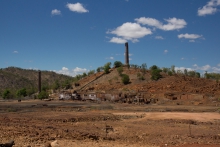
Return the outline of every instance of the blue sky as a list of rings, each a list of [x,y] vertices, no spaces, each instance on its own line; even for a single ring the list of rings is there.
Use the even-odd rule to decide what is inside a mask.
[[[62,0],[0,0],[0,68],[5,68],[9,66],[13,66],[28,69],[51,70],[61,73],[73,76],[77,74],[94,70],[108,62],[120,61],[124,64],[124,43],[129,42],[130,64],[140,65],[145,62],[148,67],[155,65],[161,67],[170,67],[174,64],[177,70],[184,70],[182,69],[195,70],[202,73],[206,71],[220,73],[220,28],[220,0],[77,0],[72,0],[68,1]]]

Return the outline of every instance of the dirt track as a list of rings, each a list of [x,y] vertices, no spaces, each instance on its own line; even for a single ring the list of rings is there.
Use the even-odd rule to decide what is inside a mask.
[[[175,146],[180,145],[186,147],[190,146],[199,147],[203,145],[214,146],[220,146],[220,114],[216,112],[219,108],[210,106],[164,106],[142,105],[116,104],[106,103],[98,104],[94,103],[68,102],[63,102],[53,101],[49,102],[39,101],[25,101],[20,103],[16,102],[0,102],[0,143],[13,139],[15,140],[15,147],[40,146],[46,146],[47,143],[56,139],[61,147],[70,146],[68,147],[77,146],[146,146]],[[106,125],[112,126],[113,130],[106,134]]]

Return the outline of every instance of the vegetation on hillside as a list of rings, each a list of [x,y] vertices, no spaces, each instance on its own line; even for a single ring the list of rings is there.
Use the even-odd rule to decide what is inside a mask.
[[[22,97],[29,96],[37,92],[38,92],[38,72],[37,70],[33,70],[23,69],[15,67],[7,67],[9,68],[0,69],[0,97],[7,99],[8,98],[18,98]],[[55,90],[60,88],[67,89],[71,88],[73,79],[72,77],[60,74],[50,71],[41,71],[42,87],[42,89],[53,89]]]
[[[111,78],[106,81],[112,84],[115,80],[117,84],[120,77],[123,84],[130,84],[131,81],[138,80],[141,82],[152,80],[156,81],[163,77],[170,76],[186,76],[190,77],[201,78],[200,73],[195,71],[185,69],[183,70],[175,70],[175,66],[173,64],[170,68],[164,67],[161,68],[156,65],[152,65],[148,70],[146,62],[140,65],[130,64],[129,68],[123,66],[122,62],[118,61],[113,62],[115,63],[108,62],[102,66],[98,67],[96,70],[92,70],[79,74],[74,77],[64,75],[49,71],[41,71],[42,81],[42,92],[38,96],[38,98],[45,98],[49,95],[48,91],[51,90],[68,89],[72,88],[73,81],[75,84],[80,80],[88,76],[91,76],[99,72],[103,72],[104,74],[108,74],[115,69],[118,73],[118,75]],[[38,92],[38,70],[31,70],[23,69],[15,67],[9,67],[4,69],[0,69],[0,97],[5,99],[12,98],[20,98],[24,97],[29,96],[37,92]],[[215,80],[219,83],[220,75],[219,73],[210,73],[206,72],[202,77],[203,78]],[[132,71],[131,69],[136,72],[135,75],[131,75],[130,71]],[[132,77],[132,80],[129,78]],[[136,75],[136,79],[134,78]],[[112,69],[111,64],[113,67]],[[97,74],[100,75],[102,74]]]

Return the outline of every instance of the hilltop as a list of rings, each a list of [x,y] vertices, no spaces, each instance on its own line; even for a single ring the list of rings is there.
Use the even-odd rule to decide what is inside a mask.
[[[8,89],[12,91],[15,91],[22,88],[31,89],[33,93],[34,92],[37,92],[38,82],[38,70],[24,69],[16,67],[9,67],[7,68],[0,69],[0,93],[4,91],[6,89]],[[72,81],[73,78],[72,77],[60,74],[58,74],[52,71],[41,71],[42,88],[43,87],[51,87],[56,83],[54,82],[58,81],[58,84],[62,85],[61,84],[66,81]]]
[[[162,98],[175,99],[191,99],[198,98],[196,99],[215,98],[219,98],[220,94],[220,84],[217,80],[195,77],[187,76],[182,73],[177,73],[170,75],[162,71],[160,74],[161,78],[157,80],[151,80],[151,70],[146,70],[144,75],[141,68],[131,68],[123,67],[123,72],[121,73],[129,76],[130,80],[129,84],[123,84],[117,68],[112,68],[107,75],[104,71],[85,77],[77,82],[78,85],[73,86],[73,89],[81,93],[87,93],[92,92],[101,93],[118,94],[122,93],[123,94],[143,95],[141,96],[149,99],[154,98],[158,99]],[[142,75],[142,78],[139,76]]]

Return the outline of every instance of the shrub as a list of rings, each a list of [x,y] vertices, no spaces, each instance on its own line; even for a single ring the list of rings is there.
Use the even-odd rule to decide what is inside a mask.
[[[157,80],[163,77],[161,75],[160,73],[162,71],[159,69],[155,69],[151,71],[151,79],[153,80]]]
[[[168,75],[171,76],[172,76],[173,72],[172,74],[172,71],[168,71]]]
[[[120,76],[121,76],[123,71],[123,67],[118,67],[117,70]]]
[[[3,97],[4,99],[9,98],[10,98],[10,92],[7,88],[3,93]]]
[[[125,84],[129,84],[130,80],[129,76],[125,74],[123,74],[122,77],[122,82]]]
[[[42,91],[38,94],[38,98],[41,99],[48,98],[49,96],[49,95],[46,91]]]
[[[105,64],[104,67],[104,71],[107,75],[109,72],[110,67],[111,69],[110,65],[111,67],[111,62],[109,62]]]
[[[27,96],[27,93],[26,88],[21,88],[23,89],[18,90],[16,94],[17,97],[23,97]]]
[[[144,76],[140,73],[137,73],[137,78],[140,80],[145,80]]]
[[[114,67],[117,68],[123,66],[122,62],[118,61],[115,61],[114,63]]]

